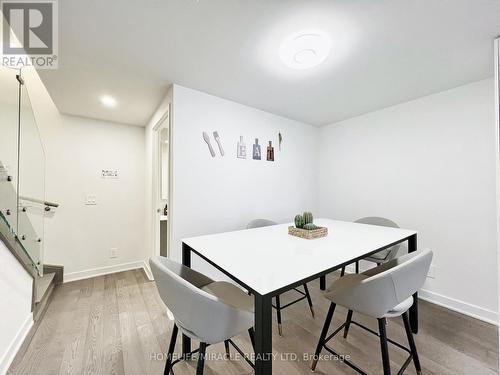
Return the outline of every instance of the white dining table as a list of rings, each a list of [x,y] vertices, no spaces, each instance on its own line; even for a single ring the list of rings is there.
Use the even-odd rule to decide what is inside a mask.
[[[194,253],[222,272],[242,287],[251,292],[255,300],[255,374],[262,375],[272,374],[272,298],[307,282],[320,278],[322,290],[325,286],[325,275],[384,249],[403,242],[408,242],[408,252],[417,251],[417,231],[411,230],[371,225],[327,219],[317,219],[314,224],[328,228],[328,236],[310,240],[288,235],[288,226],[293,224],[284,224],[187,238],[182,240],[182,261],[185,266],[191,267],[191,257]],[[414,304],[410,310],[410,320],[413,332],[418,333],[418,300],[415,294]],[[191,343],[189,337],[183,335],[183,354],[191,353]]]

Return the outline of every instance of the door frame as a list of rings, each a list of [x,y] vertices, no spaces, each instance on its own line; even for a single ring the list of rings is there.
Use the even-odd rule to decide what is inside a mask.
[[[495,76],[494,80],[495,90],[495,142],[496,148],[495,152],[496,162],[496,190],[497,200],[496,204],[497,208],[497,287],[498,299],[500,302],[500,36],[494,40],[494,71]],[[499,315],[499,328],[500,326],[500,313]],[[500,349],[500,341],[499,343],[499,351]]]
[[[168,163],[169,167],[168,172],[168,209],[167,232],[168,255],[170,258],[171,242],[172,214],[172,146],[172,118],[171,103],[168,108],[152,128],[152,207],[151,217],[152,223],[152,256],[160,256],[160,223],[159,216],[163,214],[157,211],[162,209],[157,206],[161,195],[161,164],[160,131],[167,120],[168,124],[168,131],[169,147],[168,154],[169,158]]]

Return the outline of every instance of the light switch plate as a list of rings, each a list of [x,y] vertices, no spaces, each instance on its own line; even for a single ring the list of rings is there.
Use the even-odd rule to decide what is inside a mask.
[[[97,197],[94,195],[87,195],[85,198],[85,205],[97,205]]]

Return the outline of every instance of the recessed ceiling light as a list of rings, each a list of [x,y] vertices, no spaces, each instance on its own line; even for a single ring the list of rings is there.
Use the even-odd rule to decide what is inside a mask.
[[[328,57],[331,47],[331,41],[327,34],[321,31],[308,30],[295,33],[286,38],[281,45],[279,53],[282,60],[288,67],[299,70],[311,68],[320,64]]]
[[[102,95],[100,98],[101,103],[105,106],[111,108],[115,107],[117,106],[117,102],[115,98],[111,96],[107,95]]]

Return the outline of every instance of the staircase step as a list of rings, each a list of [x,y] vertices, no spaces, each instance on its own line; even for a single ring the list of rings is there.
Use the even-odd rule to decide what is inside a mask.
[[[35,303],[40,303],[51,285],[54,278],[56,274],[54,273],[47,273],[41,278],[37,280],[36,285],[36,296]]]

